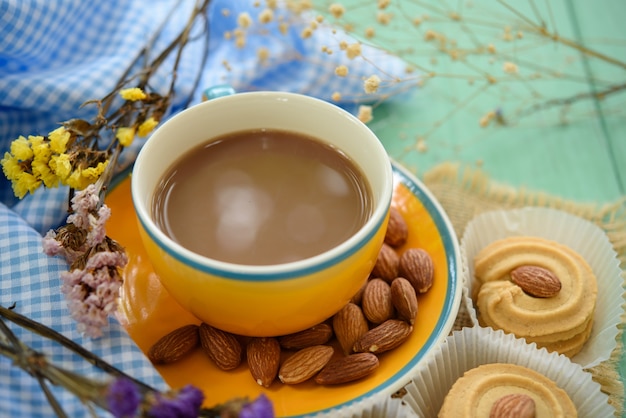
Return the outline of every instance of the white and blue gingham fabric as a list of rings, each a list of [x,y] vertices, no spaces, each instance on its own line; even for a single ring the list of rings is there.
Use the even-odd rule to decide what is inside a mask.
[[[79,108],[85,101],[103,97],[110,91],[131,61],[167,18],[167,24],[153,49],[158,52],[182,29],[195,2],[191,0],[113,0],[90,2],[79,0],[0,0],[0,154],[4,154],[19,135],[45,135],[58,126],[59,122],[73,118],[91,118],[94,107]],[[282,90],[303,93],[329,100],[336,90],[348,98],[342,105],[353,110],[360,99],[374,100],[402,87],[395,84],[367,97],[363,93],[363,79],[375,73],[382,79],[399,78],[405,70],[404,63],[380,51],[364,46],[363,53],[368,59],[348,59],[338,49],[339,41],[356,42],[347,36],[322,25],[306,40],[300,33],[314,19],[313,13],[291,24],[287,33],[278,31],[278,15],[293,19],[284,9],[276,9],[274,21],[265,25],[265,37],[250,32],[243,49],[223,35],[235,29],[240,12],[246,12],[257,22],[264,3],[251,0],[214,0],[209,7],[210,49],[199,87],[194,92],[193,83],[202,55],[203,42],[195,40],[183,55],[178,73],[177,96],[172,112],[181,110],[184,96],[192,95],[191,105],[200,101],[203,88],[226,82],[239,91],[258,90]],[[60,287],[59,273],[68,267],[62,260],[44,255],[42,251],[42,234],[62,223],[67,215],[67,189],[41,190],[20,200],[14,198],[9,182],[0,175],[0,304],[6,307],[14,305],[16,311],[53,328],[139,380],[161,389],[168,387],[118,323],[112,318],[103,338],[93,339],[81,336],[69,316]],[[15,367],[6,357],[0,356],[0,417],[50,417],[54,415],[35,379]],[[21,340],[45,354],[56,364],[79,373],[96,376],[92,367],[59,346],[8,324]],[[87,409],[61,388],[52,388],[70,417],[87,416]],[[137,140],[133,149],[126,150],[121,167],[131,164],[142,142]],[[164,69],[150,86],[167,88],[170,74]],[[334,75],[334,69],[341,64],[349,65],[350,77],[341,78]],[[266,62],[260,62],[257,55],[259,48],[266,48],[269,53]],[[335,50],[333,54],[323,52],[324,46]]]

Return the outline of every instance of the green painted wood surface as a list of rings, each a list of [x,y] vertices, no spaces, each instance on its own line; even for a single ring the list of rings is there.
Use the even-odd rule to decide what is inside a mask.
[[[426,77],[421,86],[413,84],[408,93],[381,104],[374,104],[374,120],[368,124],[378,135],[392,156],[420,175],[437,164],[448,161],[480,166],[496,181],[581,202],[611,202],[626,195],[626,90],[619,87],[626,83],[626,0],[466,1],[427,1],[391,0],[389,6],[380,11],[375,1],[344,0],[345,14],[340,20],[328,19],[348,26],[366,42],[382,47],[406,59],[416,70],[405,79],[434,72],[435,77]],[[505,124],[491,123],[485,128],[478,123],[491,110],[501,111]],[[475,51],[483,47],[482,53],[469,52],[460,59],[452,59],[450,51]],[[503,71],[506,61],[517,65],[518,72],[512,75]],[[620,372],[623,380],[626,375],[626,356],[622,356]],[[612,88],[616,90],[601,98],[592,95]],[[380,12],[392,18],[385,24],[380,24]],[[369,38],[365,35],[367,27],[375,29],[375,36]],[[495,47],[495,54],[484,50],[491,44]],[[549,106],[554,100],[562,102],[557,106]]]

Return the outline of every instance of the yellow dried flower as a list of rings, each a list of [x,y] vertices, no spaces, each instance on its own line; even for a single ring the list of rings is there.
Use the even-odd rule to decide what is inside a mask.
[[[367,27],[365,31],[365,35],[367,38],[371,38],[374,37],[375,33],[375,29],[371,27]]]
[[[31,159],[33,156],[33,151],[30,145],[30,141],[23,136],[21,136],[12,142],[10,146],[10,151],[13,156],[19,160],[23,161]]]
[[[341,18],[345,12],[345,10],[344,6],[338,3],[334,3],[329,6],[329,12],[336,18]]]
[[[32,138],[31,145],[33,152],[33,160],[43,162],[47,164],[52,154],[52,150],[50,148],[50,142],[44,142],[43,137],[28,137]]]
[[[266,4],[268,8],[275,9],[276,9],[277,5],[277,0],[266,0]]]
[[[2,166],[3,172],[7,179],[13,182],[23,173],[22,169],[17,158],[9,152],[5,152],[4,157],[0,162]]]
[[[344,77],[348,74],[348,67],[344,65],[341,65],[335,68],[335,73],[337,76]]]
[[[496,49],[494,45],[493,44],[489,44],[487,49],[489,53],[494,54],[496,51]]]
[[[386,25],[390,23],[393,17],[394,16],[390,13],[378,12],[377,15],[377,20],[380,24],[385,25]]]
[[[270,23],[274,18],[274,13],[272,9],[268,8],[262,11],[259,15],[259,21],[264,24]]]
[[[137,130],[137,134],[139,137],[143,137],[147,136],[158,124],[160,122],[153,117],[152,117],[147,118],[144,122],[140,124]]]
[[[366,123],[370,122],[373,118],[372,107],[368,105],[360,105],[358,109],[358,113],[357,117],[361,122]]]
[[[302,37],[300,38],[306,39],[311,37],[313,33],[313,29],[310,27],[308,27],[303,29],[300,36]]]
[[[384,9],[389,6],[390,2],[390,0],[378,0],[378,8],[380,9]]]
[[[33,175],[42,181],[46,188],[50,188],[58,186],[59,179],[50,168],[47,161],[38,160],[34,160],[31,165]]]
[[[140,88],[136,87],[132,87],[134,88],[121,89],[119,93],[121,97],[125,100],[133,101],[142,100],[146,98],[146,95]]]
[[[340,41],[339,46],[341,50],[346,50],[348,47],[348,43],[345,41]]]
[[[366,93],[370,94],[375,93],[378,89],[380,85],[381,80],[377,75],[373,75],[369,77],[364,81],[364,89]]]
[[[251,25],[252,21],[252,20],[249,13],[245,12],[241,12],[238,16],[237,23],[238,21],[238,26],[242,28],[247,28]]]
[[[65,152],[67,144],[72,134],[62,126],[47,134],[50,141],[50,147],[52,151],[58,154]]]
[[[355,43],[347,46],[346,50],[346,54],[349,59],[353,59],[361,55],[361,44],[359,43]]]
[[[126,147],[132,144],[135,134],[135,127],[122,127],[117,130],[115,136],[116,138],[122,146]]]
[[[78,168],[72,172],[70,176],[66,180],[66,184],[70,187],[77,190],[81,190],[88,186],[90,183],[88,179],[82,176],[82,169]]]
[[[237,48],[241,48],[245,47],[246,43],[246,38],[245,34],[237,34],[235,40]]]
[[[22,172],[17,179],[12,182],[12,186],[15,196],[21,199],[28,193],[33,194],[42,183],[42,182],[33,175],[29,173]]]
[[[89,167],[82,170],[81,176],[89,181],[90,184],[96,181],[104,171],[107,166],[109,161],[107,160],[104,162],[99,162],[96,167]]]
[[[70,156],[64,153],[57,155],[53,155],[50,160],[49,165],[52,170],[61,182],[65,182],[71,173],[72,167]]]
[[[257,56],[258,58],[261,63],[265,63],[268,59],[270,55],[270,51],[269,50],[267,47],[260,47],[257,51]]]
[[[506,62],[503,64],[503,68],[504,72],[511,74],[516,74],[518,71],[518,66],[515,64],[511,62]]]
[[[337,102],[341,100],[342,98],[342,97],[341,93],[337,92],[334,92],[331,97],[332,100]]]

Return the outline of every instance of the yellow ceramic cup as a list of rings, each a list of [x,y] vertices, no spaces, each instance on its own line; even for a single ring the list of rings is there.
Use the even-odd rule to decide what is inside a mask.
[[[371,130],[351,114],[330,103],[303,95],[279,92],[254,92],[234,94],[216,98],[191,107],[172,117],[156,130],[143,147],[134,165],[131,182],[133,204],[138,218],[141,237],[150,259],[163,285],[180,305],[205,322],[226,331],[249,336],[276,336],[298,331],[320,323],[334,314],[356,293],[368,277],[384,239],[392,193],[392,167],[386,151]],[[283,264],[257,266],[232,264],[204,257],[186,249],[163,233],[152,219],[151,210],[153,195],[164,172],[180,157],[194,147],[226,133],[260,128],[277,129],[303,133],[331,144],[346,153],[361,169],[370,185],[374,202],[372,215],[357,233],[347,240],[323,253],[303,260]]]

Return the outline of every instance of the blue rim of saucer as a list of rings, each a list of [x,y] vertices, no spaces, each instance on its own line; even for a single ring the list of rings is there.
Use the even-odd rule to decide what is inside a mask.
[[[460,252],[455,233],[445,213],[438,203],[426,188],[422,185],[405,169],[398,164],[394,162],[393,167],[394,180],[398,181],[407,187],[419,200],[433,219],[443,243],[447,261],[448,285],[442,311],[433,331],[424,344],[408,363],[387,380],[369,391],[341,404],[321,410],[308,412],[302,415],[292,415],[283,418],[303,418],[331,412],[348,407],[369,398],[381,401],[385,398],[379,396],[389,397],[410,382],[410,374],[427,355],[432,350],[445,338],[450,331],[458,312],[461,297],[460,266]]]

